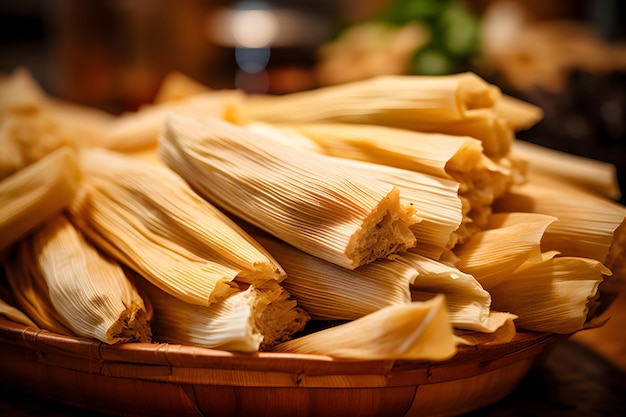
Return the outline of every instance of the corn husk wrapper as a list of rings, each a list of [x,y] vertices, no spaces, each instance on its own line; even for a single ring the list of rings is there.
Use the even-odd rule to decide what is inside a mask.
[[[509,313],[491,312],[491,296],[474,277],[461,271],[454,266],[433,260],[412,252],[405,252],[398,258],[418,271],[418,276],[411,285],[411,296],[413,301],[423,301],[431,298],[437,294],[444,294],[450,322],[455,329],[469,330],[486,333],[493,333],[509,321],[513,321],[517,317]]]
[[[526,159],[530,166],[530,173],[536,177],[530,183],[540,184],[543,180],[552,178],[557,181],[568,183],[569,186],[584,187],[609,199],[619,200],[622,194],[620,188],[615,165],[608,163],[551,149],[522,140],[516,140],[512,146],[512,152],[517,156]]]
[[[231,351],[254,352],[271,348],[275,344],[287,340],[294,334],[302,330],[310,318],[306,312],[300,308],[281,285],[274,281],[267,282],[260,287],[250,286],[246,289],[232,294],[223,300],[207,306],[192,305],[170,295],[140,277],[135,280],[140,287],[144,289],[152,301],[154,308],[154,317],[152,325],[155,339],[160,342],[175,343]]]
[[[190,183],[202,195],[225,211],[271,234],[303,251],[349,269],[353,269],[374,260],[414,246],[416,241],[409,225],[419,221],[411,206],[402,206],[397,188],[377,181],[365,179],[329,161],[321,155],[285,145],[266,136],[258,135],[243,128],[217,119],[196,120],[191,118],[170,117],[160,139],[160,154],[164,161]]]
[[[293,123],[326,122],[337,122],[360,123],[418,129],[420,122],[450,122],[471,118],[473,114],[487,108],[492,108],[502,93],[498,88],[486,82],[475,74],[467,72],[445,76],[427,76],[397,75],[379,76],[370,79],[277,96],[263,95],[251,96],[244,102],[239,116],[242,120]]]
[[[458,194],[459,186],[458,182],[421,173],[368,162],[331,157],[331,159],[368,178],[373,178],[397,187],[400,191],[402,201],[413,206],[422,220],[410,227],[417,239],[416,245],[409,250],[437,260],[446,252],[452,249],[458,243],[475,232],[467,229],[473,227],[469,218],[465,216],[469,209],[464,199],[460,198]]]
[[[82,152],[80,160],[84,175],[84,185],[69,209],[73,220],[102,250],[139,273],[164,291],[192,304],[207,305],[240,290],[235,280],[246,283],[258,283],[269,280],[282,280],[285,272],[265,250],[229,218],[194,192],[185,181],[165,166],[140,161],[112,151],[93,149]]]
[[[241,93],[235,90],[219,90],[217,91],[209,91],[172,101],[147,105],[134,112],[123,113],[111,125],[104,136],[102,147],[123,152],[134,152],[140,149],[156,147],[158,142],[158,135],[169,114],[182,114],[187,116],[204,117],[213,117],[226,119],[232,119],[231,115],[233,104],[241,99]]]
[[[590,326],[594,326],[593,305],[596,301],[599,286],[605,276],[612,272],[598,261],[586,258],[572,257],[554,257],[555,252],[544,254],[544,259],[539,262],[529,262],[510,275],[507,279],[490,288],[493,309],[504,311],[508,311],[517,315],[516,325],[519,330],[548,332],[560,334],[570,334]]]
[[[67,146],[76,148],[98,146],[102,143],[103,134],[114,119],[113,115],[97,109],[64,101],[48,96],[34,79],[29,71],[19,67],[0,83],[0,178],[3,178],[39,160],[60,147]]]
[[[556,178],[539,174],[531,174],[527,183],[513,187],[509,192],[494,204],[494,209],[501,212],[515,210],[522,212],[537,213],[553,216],[559,220],[548,227],[541,241],[543,250],[556,250],[565,255],[585,257],[605,261],[609,255],[611,244],[615,237],[616,231],[626,218],[626,207],[599,195]]]
[[[542,120],[544,116],[544,112],[542,108],[536,105],[509,95],[502,94],[495,103],[493,110],[496,116],[505,120],[516,132],[529,129]]]
[[[0,252],[6,249],[30,231],[68,206],[72,200],[80,183],[81,177],[76,154],[71,148],[63,147],[40,160],[20,170],[8,177],[0,181]]]
[[[542,236],[549,225],[556,221],[555,217],[540,214],[528,213],[498,213],[491,216],[487,229],[477,233],[464,244],[457,247],[454,251],[458,259],[455,266],[462,271],[473,275],[487,291],[502,281],[507,280],[510,275],[525,262],[539,262],[542,256],[540,244]]]
[[[259,121],[274,123],[346,123],[385,126],[423,132],[431,132],[472,137],[482,142],[485,154],[491,157],[505,156],[511,148],[515,131],[527,129],[543,119],[543,111],[537,106],[501,93],[500,89],[472,73],[467,72],[442,76],[406,76],[390,75],[374,77],[369,79],[278,96],[260,95],[250,96],[244,101],[238,114],[240,123]]]
[[[181,100],[213,91],[205,85],[189,76],[179,71],[170,71],[164,78],[155,95],[153,102],[156,104],[168,103]]]
[[[595,259],[601,262],[612,271],[612,276],[605,279],[600,288],[602,300],[597,312],[599,314],[609,306],[626,285],[626,259],[623,255],[626,247],[626,207],[592,191],[573,185],[569,181],[541,173],[534,173],[529,176],[529,181],[512,189],[494,204],[494,209],[498,211],[517,210],[551,215],[559,219],[547,228],[541,240],[541,248],[545,251],[554,250],[559,251],[560,255]]]
[[[372,178],[397,187],[400,191],[401,200],[405,204],[410,204],[416,209],[421,221],[412,225],[411,229],[415,235],[417,240],[416,246],[412,250],[434,259],[439,259],[445,251],[449,250],[467,235],[474,233],[465,230],[472,221],[464,215],[469,211],[468,203],[458,195],[460,184],[456,181],[438,177],[411,170],[396,168],[391,166],[350,159],[329,156],[329,159],[335,163],[343,165],[351,171],[368,178]],[[263,123],[254,123],[244,126],[249,130],[260,134],[269,136],[288,145],[292,144],[319,153],[320,149],[316,143],[293,129],[275,126]]]
[[[479,346],[501,345],[506,344],[512,341],[518,333],[515,323],[517,316],[510,313],[491,311],[490,315],[490,319],[493,323],[502,322],[493,332],[481,332],[461,330],[455,329],[455,334],[461,343],[471,346],[481,345]]]
[[[467,235],[474,233],[464,230],[470,227],[471,220],[464,215],[469,211],[468,203],[458,195],[460,184],[456,181],[425,174],[415,171],[397,168],[391,166],[344,158],[328,157],[332,162],[346,166],[351,171],[368,178],[372,178],[397,187],[400,191],[401,200],[405,204],[410,204],[416,209],[421,221],[412,225],[411,229],[415,235],[417,240],[416,246],[412,250],[434,259],[439,259],[445,251],[449,250]],[[294,144],[299,147],[320,153],[320,149],[315,142],[293,129],[261,123],[252,123],[244,127],[259,134],[269,136],[275,140],[282,141],[287,145]]]
[[[458,194],[464,201],[467,208],[467,216],[472,221],[465,226],[470,235],[484,226],[491,211],[491,205],[495,199],[504,193],[522,174],[515,163],[507,158],[491,159],[484,154],[481,142],[468,136],[463,137],[436,133],[424,133],[384,126],[331,123],[315,123],[313,124],[280,126],[294,131],[315,142],[316,151],[331,156],[368,162],[414,171],[456,181],[460,184]],[[299,145],[305,146],[302,141],[294,141]]]
[[[138,292],[128,279],[120,265],[99,253],[70,222],[65,215],[61,214],[49,220],[31,236],[20,244],[18,256],[8,264],[6,272],[12,290],[25,312],[41,327],[58,333],[93,338],[108,344],[137,341],[148,342],[152,338],[149,323],[151,313]]]
[[[448,320],[444,295],[439,295],[428,301],[389,306],[358,319],[294,339],[277,345],[273,350],[279,352],[325,355],[332,357],[366,360],[391,360],[398,359],[421,360],[443,360],[451,358],[456,352],[458,341]]]
[[[380,259],[351,271],[303,252],[271,236],[254,233],[253,235],[263,246],[269,250],[285,269],[287,277],[281,284],[298,300],[298,304],[308,312],[313,320],[353,320],[390,305],[405,304],[411,301],[409,287],[417,275],[417,271],[408,265],[388,259]]]

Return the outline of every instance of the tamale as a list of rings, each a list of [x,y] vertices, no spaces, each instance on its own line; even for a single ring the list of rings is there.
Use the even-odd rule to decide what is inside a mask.
[[[491,211],[491,204],[513,184],[517,177],[517,166],[507,158],[491,159],[484,154],[481,143],[474,138],[432,133],[423,133],[402,129],[372,125],[358,125],[342,123],[312,123],[313,124],[286,125],[315,143],[317,151],[326,155],[375,163],[418,172],[456,181],[460,184],[459,196],[465,200],[468,208],[467,214],[472,223],[467,223],[468,232],[473,233],[484,226]],[[295,145],[303,145],[300,140]]]
[[[159,152],[164,162],[189,182],[200,194],[223,210],[279,238],[303,251],[349,269],[353,269],[374,260],[414,246],[416,241],[409,226],[419,220],[412,207],[401,204],[399,191],[396,187],[377,181],[363,178],[315,153],[293,147],[219,119],[195,119],[171,115],[160,137]]]
[[[516,315],[491,311],[491,296],[472,275],[463,272],[454,266],[439,262],[409,251],[398,257],[399,261],[406,263],[418,271],[418,276],[411,285],[411,297],[413,301],[423,301],[431,298],[437,294],[444,294],[450,322],[455,329],[463,329],[486,333],[493,333],[507,322],[516,319]]]
[[[527,183],[514,187],[505,195],[494,203],[495,211],[507,211],[514,210],[551,215],[558,219],[547,228],[541,239],[541,247],[544,251],[557,250],[564,256],[571,256],[595,259],[601,262],[612,271],[612,276],[607,278],[601,285],[602,302],[598,309],[598,314],[605,310],[616,297],[618,292],[623,289],[626,282],[626,260],[624,253],[626,238],[626,207],[613,201],[602,195],[573,184],[569,180],[542,173],[531,173]]]
[[[459,259],[454,265],[462,271],[473,275],[487,291],[500,282],[507,279],[521,265],[527,261],[538,262],[541,258],[541,239],[547,227],[558,219],[547,215],[528,213],[498,213],[491,216],[486,229],[475,234],[465,244],[455,247],[454,252]]]
[[[150,314],[142,298],[128,279],[120,265],[98,252],[71,223],[64,214],[59,214],[45,223],[21,243],[16,258],[8,262],[6,270],[9,284],[25,312],[42,328],[61,333],[93,338],[108,344],[137,341],[147,342],[151,340]]]
[[[102,134],[109,126],[114,117],[106,112],[91,107],[75,104],[48,96],[34,79],[29,71],[23,68],[18,68],[11,73],[7,79],[0,83],[0,178],[3,178],[32,163],[37,161],[53,151],[63,146],[70,146],[75,148],[96,146],[101,143]]]
[[[594,325],[594,305],[597,301],[598,289],[604,277],[610,275],[610,271],[598,261],[586,258],[574,257],[555,257],[553,253],[546,253],[540,262],[528,262],[502,281],[490,288],[493,308],[502,311],[508,311],[518,316],[515,322],[518,330],[539,331],[563,334],[569,334]]]
[[[257,284],[269,280],[282,280],[285,272],[263,248],[222,212],[195,193],[184,180],[168,168],[160,164],[145,162],[116,152],[100,149],[82,150],[79,158],[84,175],[83,185],[70,207],[71,220],[103,250],[120,262],[136,271],[161,289],[192,304],[207,305],[240,290],[234,281]]]
[[[235,90],[218,90],[205,92],[182,99],[161,103],[147,105],[133,112],[124,113],[115,119],[105,133],[101,147],[117,151],[128,152],[148,147],[156,147],[159,133],[166,119],[169,114],[183,114],[188,116],[205,117],[212,117],[228,119],[232,119],[233,103],[241,99],[241,93]]]
[[[417,239],[416,246],[411,249],[434,259],[439,259],[443,253],[474,232],[466,230],[475,228],[466,214],[470,209],[466,199],[461,198],[458,194],[460,184],[456,181],[410,170],[358,160],[328,156],[333,163],[344,165],[351,171],[366,178],[372,178],[397,187],[400,192],[402,203],[411,205],[416,209],[421,221],[410,226]],[[245,128],[259,134],[269,136],[273,139],[319,153],[318,145],[312,140],[293,129],[262,123],[255,123],[244,126]]]
[[[340,158],[329,157],[333,161],[348,168],[353,172],[358,173],[368,178],[372,178],[397,187],[401,196],[401,202],[412,205],[416,209],[421,221],[410,226],[418,243],[410,250],[437,260],[446,252],[473,233],[474,226],[466,215],[470,210],[466,200],[461,198],[458,193],[460,184],[456,181],[384,165]]]
[[[421,122],[451,122],[472,117],[474,113],[493,107],[501,94],[499,88],[486,82],[475,74],[468,72],[444,76],[385,75],[359,81],[277,96],[265,95],[251,96],[243,103],[240,116],[243,122],[256,121],[291,123],[326,122],[337,122],[360,123],[407,128],[413,128]]]
[[[239,103],[241,108],[237,113],[240,124],[255,121],[296,124],[309,123],[344,123],[374,125],[406,129],[421,132],[432,132],[463,136],[470,136],[483,142],[485,154],[492,157],[505,156],[510,149],[515,129],[526,128],[540,120],[542,115],[538,107],[502,94],[498,87],[488,83],[474,73],[466,72],[442,76],[404,75],[386,75],[335,86],[328,86],[306,91],[280,95],[254,95]]]
[[[308,315],[281,285],[275,281],[269,281],[258,287],[252,285],[241,291],[233,293],[226,298],[209,306],[201,306],[190,304],[172,296],[139,277],[134,280],[139,287],[145,290],[152,302],[155,311],[152,325],[155,341],[234,351],[255,352],[261,350],[267,350],[276,344],[287,340],[293,335],[303,329],[309,319]]]
[[[451,358],[456,352],[458,342],[448,321],[444,295],[439,295],[428,301],[389,306],[355,320],[306,335],[277,345],[273,350],[277,352],[302,353],[365,360],[393,360],[398,359],[421,360],[443,360]]]
[[[81,176],[78,166],[76,153],[71,148],[63,147],[7,177],[0,181],[0,253],[34,228],[49,218],[58,213],[70,204],[79,185]]]
[[[0,314],[8,318],[13,321],[38,329],[40,328],[23,312],[19,309],[0,298]]]
[[[586,188],[613,200],[619,200],[621,196],[616,165],[548,148],[521,140],[515,140],[512,145],[512,153],[528,161],[529,167],[529,173],[539,177],[531,181],[536,183],[544,178],[554,177],[557,181],[564,182],[580,187]]]
[[[303,252],[271,236],[256,232],[251,232],[255,239],[270,251],[287,272],[287,278],[281,283],[311,316],[315,320],[353,320],[390,305],[405,304],[411,301],[409,287],[417,275],[417,271],[407,264],[387,259],[380,259],[352,270],[341,267]]]

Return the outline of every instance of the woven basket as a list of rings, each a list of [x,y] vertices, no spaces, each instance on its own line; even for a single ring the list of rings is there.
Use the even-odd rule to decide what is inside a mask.
[[[46,331],[38,331],[0,317],[0,373],[4,382],[35,395],[94,411],[131,416],[322,416],[327,417],[456,415],[483,407],[505,397],[517,387],[539,353],[563,337],[536,333],[519,333],[511,343],[495,346],[463,347],[452,360],[434,363],[407,361],[362,361],[338,360],[323,356],[271,353],[244,354],[171,344],[126,344],[111,346],[96,341],[63,336]]]

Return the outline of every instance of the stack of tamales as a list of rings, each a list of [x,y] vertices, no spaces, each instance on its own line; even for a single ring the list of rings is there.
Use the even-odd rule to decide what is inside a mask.
[[[596,325],[626,275],[623,256],[626,208],[591,190],[575,188],[554,158],[554,172],[533,171],[533,159],[516,150],[515,132],[533,125],[543,117],[540,109],[502,94],[499,89],[471,72],[440,77],[390,76],[280,96],[248,95],[238,91],[212,90],[181,76],[167,77],[154,103],[135,112],[112,116],[47,97],[23,70],[0,81],[0,142],[7,151],[0,155],[0,223],[3,264],[7,278],[0,312],[15,320],[60,333],[95,338],[107,343],[159,341],[238,351],[270,350],[366,359],[448,359],[461,344],[506,343],[520,330],[569,334]],[[82,117],[96,122],[73,126],[70,120]]]

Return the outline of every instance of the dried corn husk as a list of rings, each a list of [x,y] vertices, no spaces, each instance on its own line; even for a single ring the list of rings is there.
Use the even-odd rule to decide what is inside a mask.
[[[603,275],[611,275],[610,270],[594,259],[575,257],[554,257],[555,253],[546,253],[540,262],[528,262],[489,290],[492,297],[492,308],[502,311],[508,311],[517,315],[516,325],[519,330],[542,331],[563,334],[573,333],[593,325],[588,319],[593,318],[594,305],[598,294],[598,288],[603,279]]]
[[[509,152],[516,130],[527,129],[542,119],[543,113],[539,107],[503,94],[497,86],[489,84],[475,74],[468,72],[443,76],[403,76],[391,75],[374,77],[366,80],[278,96],[260,95],[250,96],[240,103],[239,124],[254,121],[300,124],[305,123],[348,123],[385,126],[423,132],[431,132],[474,137],[482,142],[485,154],[491,157],[503,157]]]
[[[541,239],[547,227],[558,219],[554,217],[540,214],[528,213],[498,213],[492,215],[486,229],[475,234],[466,243],[455,248],[454,252],[458,258],[455,266],[462,271],[473,275],[487,291],[502,281],[507,280],[509,276],[525,262],[538,262],[541,258]]]
[[[507,119],[498,115],[492,110],[486,110],[486,111],[472,115],[472,117],[456,121],[448,122],[431,122],[425,121],[414,127],[415,131],[424,132],[441,133],[449,135],[464,136],[468,136],[476,139],[481,142],[485,155],[494,158],[506,156],[511,149],[511,146],[514,140],[514,129]]]
[[[467,201],[458,196],[459,183],[455,181],[430,175],[415,171],[397,168],[391,166],[350,159],[329,157],[334,163],[344,165],[351,171],[366,178],[372,178],[397,187],[400,192],[402,203],[413,205],[422,220],[410,227],[417,238],[416,246],[412,250],[434,259],[439,259],[443,253],[474,232],[466,230],[473,227],[471,220],[464,215],[469,211]],[[262,123],[253,123],[245,126],[245,128],[259,134],[268,136],[275,140],[281,141],[288,145],[293,145],[319,153],[320,151],[316,143],[293,129]]]
[[[138,160],[115,152],[99,149],[81,151],[80,160],[84,175],[84,183],[70,210],[73,220],[100,248],[122,263],[132,268],[161,289],[191,304],[207,305],[240,290],[234,280],[247,283],[258,283],[269,280],[282,280],[285,272],[264,249],[223,213],[193,192],[186,182],[167,167]]]
[[[181,114],[198,117],[213,117],[226,119],[232,119],[232,104],[241,98],[241,92],[225,90],[223,91],[210,91],[173,101],[145,106],[136,111],[122,114],[114,121],[106,132],[101,147],[124,152],[136,151],[143,148],[157,147],[159,133],[166,119],[169,114]]]
[[[551,224],[547,229],[541,241],[543,250],[557,250],[565,255],[587,257],[605,262],[609,254],[611,244],[618,228],[626,218],[626,207],[597,194],[557,178],[532,173],[527,183],[514,187],[494,204],[494,210],[501,212],[514,210],[524,212],[544,214],[558,218],[558,222]]]
[[[160,139],[160,154],[164,161],[184,178],[207,199],[226,211],[310,254],[347,268],[352,269],[392,253],[404,250],[415,245],[415,238],[409,226],[419,220],[415,215],[413,207],[401,205],[398,188],[373,180],[364,179],[312,152],[286,146],[281,142],[218,119],[199,120],[172,116],[168,121]]]
[[[33,78],[29,71],[23,68],[18,68],[0,83],[0,178],[3,178],[42,158],[51,152],[63,146],[80,147],[96,146],[101,143],[102,135],[115,117],[103,111],[53,98],[47,95]]]
[[[152,338],[149,324],[150,314],[142,298],[130,282],[119,264],[101,255],[70,222],[63,213],[49,220],[27,239],[21,242],[17,258],[9,262],[6,270],[9,283],[21,306],[40,327],[61,333],[93,338],[109,344],[137,341],[147,342]]]
[[[451,265],[433,260],[412,252],[405,252],[398,258],[417,270],[418,276],[411,285],[411,297],[413,301],[423,301],[431,298],[435,295],[440,293],[445,295],[449,319],[455,329],[471,330],[486,333],[493,333],[508,322],[513,320],[517,317],[508,313],[491,312],[491,296],[472,275],[463,272]]]
[[[439,295],[428,301],[389,306],[355,320],[297,338],[277,345],[273,350],[279,352],[300,353],[366,360],[390,360],[399,359],[422,360],[443,360],[452,357],[456,352],[458,340],[454,336],[451,325],[448,321],[444,295]]]
[[[153,102],[155,104],[167,103],[184,99],[211,91],[208,87],[189,76],[179,71],[170,71],[164,78],[155,95]]]
[[[255,352],[261,350],[267,350],[276,344],[287,340],[294,334],[302,330],[310,318],[308,314],[298,306],[285,289],[275,281],[269,281],[260,287],[250,286],[246,289],[232,294],[223,300],[207,306],[192,305],[172,296],[139,277],[135,282],[146,291],[154,306],[154,317],[152,324],[154,339],[160,342],[174,343],[233,351]]]
[[[541,240],[541,250],[557,250],[564,256],[591,258],[601,262],[612,271],[612,275],[601,284],[602,302],[597,313],[604,311],[624,286],[626,279],[626,261],[624,255],[626,236],[626,207],[586,189],[573,185],[567,180],[539,173],[533,173],[525,184],[513,188],[493,205],[497,211],[517,210],[550,215],[559,219],[547,228]]]
[[[12,175],[0,181],[0,252],[6,249],[31,230],[69,205],[79,185],[81,176],[77,163],[76,154],[71,148],[63,147],[40,160],[18,171]]]
[[[281,284],[298,300],[298,304],[304,308],[314,320],[353,320],[390,305],[410,303],[411,299],[409,288],[417,275],[417,271],[407,264],[387,259],[380,259],[353,270],[344,268],[305,253],[271,236],[257,232],[252,234],[263,246],[269,250],[285,269],[287,277]]]
[[[494,113],[501,118],[505,119],[512,127],[516,131],[527,130],[542,120],[544,116],[544,112],[542,108],[536,105],[520,99],[504,94],[503,93],[495,103],[494,109]]]
[[[458,196],[459,183],[455,181],[424,174],[419,172],[401,169],[384,165],[340,158],[329,157],[336,163],[343,165],[352,171],[368,178],[372,178],[397,187],[400,192],[402,203],[413,205],[422,220],[412,225],[411,229],[416,237],[418,243],[410,250],[434,259],[439,259],[442,255],[474,233],[472,221],[466,215],[470,210],[466,200]]]
[[[501,94],[499,88],[486,82],[475,74],[467,72],[445,76],[388,75],[375,77],[371,79],[278,96],[260,95],[250,96],[242,105],[240,117],[246,121],[256,120],[260,121],[286,123],[331,122],[361,123],[419,129],[419,122],[450,122],[470,118],[474,114],[493,107]]]
[[[621,199],[621,192],[617,177],[616,167],[612,164],[547,148],[522,140],[516,140],[512,146],[512,152],[517,156],[526,159],[530,166],[530,174],[534,175],[533,183],[540,184],[546,178],[555,177],[556,181],[565,182],[578,187],[585,187],[610,199],[617,200]]]
[[[467,215],[472,221],[474,229],[468,232],[473,233],[483,227],[491,210],[494,199],[503,194],[513,183],[518,173],[513,161],[503,158],[494,161],[484,155],[480,142],[473,138],[431,133],[422,133],[390,127],[333,123],[329,124],[317,123],[287,126],[314,142],[318,150],[327,155],[375,163],[418,172],[456,181],[460,184],[459,195],[466,202],[468,209]],[[297,145],[303,142],[295,141]]]

